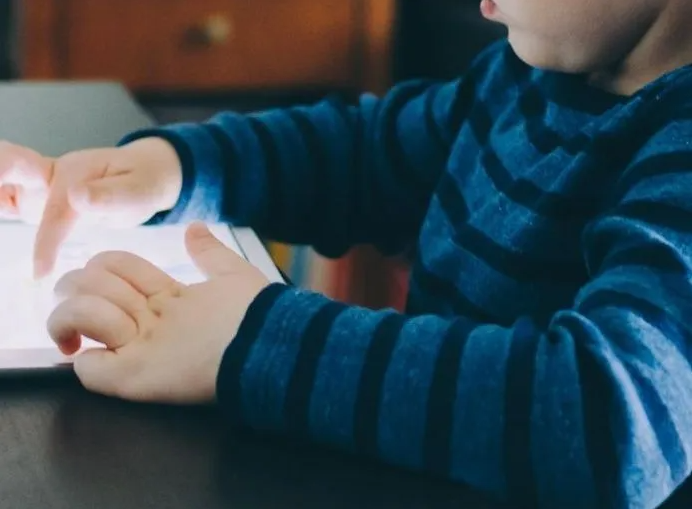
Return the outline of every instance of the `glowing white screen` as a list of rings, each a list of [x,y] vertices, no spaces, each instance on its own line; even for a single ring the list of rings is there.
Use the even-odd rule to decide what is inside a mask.
[[[46,321],[55,304],[53,288],[58,278],[69,270],[83,267],[89,259],[100,252],[114,250],[132,252],[150,261],[178,280],[187,284],[202,281],[204,277],[191,262],[184,246],[184,236],[185,226],[160,226],[118,230],[84,228],[74,232],[61,250],[55,271],[50,277],[38,282],[32,279],[32,254],[36,228],[21,224],[0,222],[0,349],[19,349],[56,348],[46,333]],[[241,252],[229,228],[224,225],[209,225],[215,235],[229,247],[237,252]],[[94,342],[86,341],[84,347],[96,346]]]

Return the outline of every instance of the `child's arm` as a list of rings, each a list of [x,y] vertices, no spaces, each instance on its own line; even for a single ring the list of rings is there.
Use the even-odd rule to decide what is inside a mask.
[[[514,501],[547,508],[588,508],[601,507],[654,509],[686,479],[692,467],[692,240],[692,150],[688,143],[692,120],[661,131],[619,181],[613,207],[585,230],[585,256],[592,279],[576,296],[572,308],[557,311],[545,328],[525,317],[510,327],[435,316],[408,317],[389,311],[375,312],[339,304],[315,294],[280,286],[271,286],[253,303],[237,337],[226,352],[218,380],[218,399],[228,415],[253,428],[282,432],[378,458],[399,466],[436,473]]]
[[[469,101],[473,99],[473,87],[456,84],[412,83],[397,86],[381,100],[365,94],[356,106],[349,106],[337,100],[326,100],[313,106],[274,110],[248,115],[223,113],[202,124],[175,125],[131,134],[123,142],[146,136],[160,136],[172,143],[182,161],[184,186],[178,206],[165,217],[169,222],[190,219],[221,220],[251,226],[267,237],[287,242],[312,244],[324,254],[337,256],[357,243],[374,243],[387,252],[400,251],[413,241],[438,178],[448,158],[448,152]]]

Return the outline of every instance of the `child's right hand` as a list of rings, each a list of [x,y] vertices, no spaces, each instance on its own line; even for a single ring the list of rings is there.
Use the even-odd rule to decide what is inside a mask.
[[[76,151],[55,159],[47,158],[30,149],[0,141],[0,215],[5,218],[17,219],[39,225],[34,250],[34,272],[36,277],[46,276],[52,271],[61,245],[71,231],[78,223],[102,225],[106,227],[133,227],[143,223],[159,212],[171,209],[178,199],[182,184],[182,173],[178,156],[171,145],[159,138],[145,138],[119,148],[104,148]]]

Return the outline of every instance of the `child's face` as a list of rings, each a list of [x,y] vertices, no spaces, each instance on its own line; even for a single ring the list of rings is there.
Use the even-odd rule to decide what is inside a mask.
[[[609,67],[624,59],[643,39],[661,12],[667,0],[482,0],[481,10],[486,17],[506,25],[509,30],[509,40],[515,52],[527,63],[535,67],[575,73],[596,72]]]

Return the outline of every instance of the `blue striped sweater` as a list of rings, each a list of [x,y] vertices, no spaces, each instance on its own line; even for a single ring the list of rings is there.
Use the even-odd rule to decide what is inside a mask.
[[[154,134],[171,141],[183,161],[184,185],[178,205],[153,221],[221,220],[251,226],[267,237],[297,244],[311,244],[327,256],[338,256],[355,244],[372,243],[388,254],[413,249],[415,259],[406,314],[347,306],[306,290],[274,284],[252,303],[238,334],[225,353],[218,379],[218,401],[234,420],[260,430],[278,432],[377,458],[394,465],[445,476],[507,500],[548,508],[655,508],[689,476],[692,461],[692,68],[681,68],[660,78],[630,98],[590,88],[583,77],[535,70],[522,63],[504,40],[483,52],[466,75],[452,83],[407,82],[396,85],[383,99],[364,94],[355,106],[328,99],[314,105],[240,115],[228,111],[200,124],[178,124],[130,134],[123,142]]]

